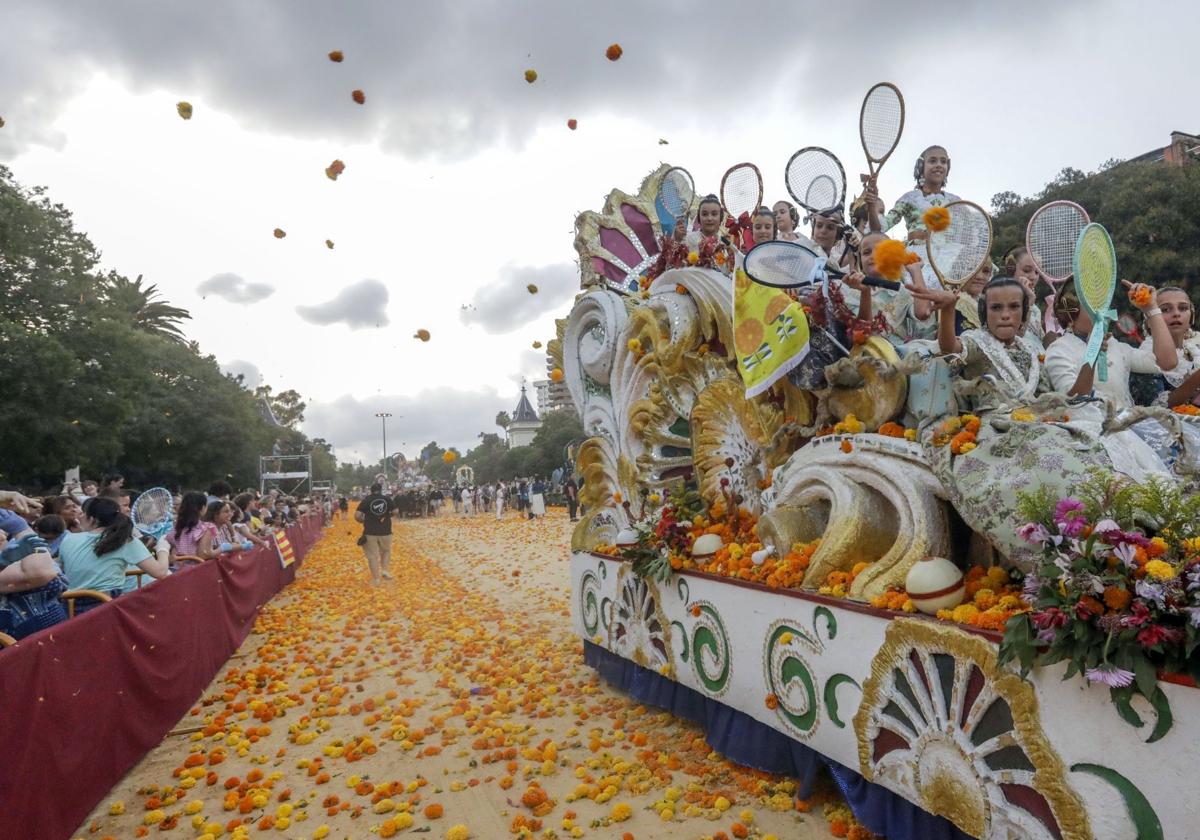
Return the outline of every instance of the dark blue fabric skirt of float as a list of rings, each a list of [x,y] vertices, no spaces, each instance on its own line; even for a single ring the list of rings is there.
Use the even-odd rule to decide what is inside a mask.
[[[607,681],[643,703],[655,706],[697,723],[704,729],[707,741],[714,749],[735,762],[754,769],[795,777],[800,783],[799,796],[809,797],[818,772],[822,766],[827,767],[855,816],[866,828],[891,840],[972,840],[970,836],[944,818],[932,815],[892,791],[866,780],[858,773],[775,730],[747,715],[619,656],[589,641],[584,641],[584,661]]]

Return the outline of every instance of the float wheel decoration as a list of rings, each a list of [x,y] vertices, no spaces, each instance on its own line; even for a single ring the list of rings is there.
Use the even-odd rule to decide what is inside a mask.
[[[874,657],[855,720],[861,774],[921,804],[926,811],[946,817],[971,835],[986,840],[1019,837],[1034,840],[1087,840],[1093,836],[1083,804],[1065,780],[1066,770],[1042,731],[1034,687],[1016,674],[998,667],[995,647],[982,637],[951,627],[917,619],[896,619],[889,625],[884,642]]]

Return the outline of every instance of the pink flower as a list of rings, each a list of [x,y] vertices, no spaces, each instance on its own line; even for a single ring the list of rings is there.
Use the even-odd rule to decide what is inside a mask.
[[[1164,641],[1171,641],[1173,634],[1169,629],[1157,624],[1150,624],[1139,631],[1136,638],[1141,645],[1146,648],[1152,647]]]
[[[1108,664],[1099,667],[1086,670],[1085,675],[1088,680],[1101,683],[1111,687],[1124,687],[1131,684],[1135,676],[1133,672],[1118,668]]]
[[[1043,544],[1050,539],[1050,533],[1044,526],[1039,523],[1027,523],[1018,529],[1019,536],[1026,541],[1035,544]]]
[[[1057,503],[1055,508],[1054,519],[1061,533],[1067,536],[1074,537],[1082,533],[1087,524],[1086,516],[1083,512],[1083,503],[1075,499],[1069,497],[1061,500]]]
[[[1043,630],[1063,626],[1068,623],[1069,618],[1068,614],[1062,610],[1056,607],[1050,607],[1043,610],[1032,613],[1031,619],[1036,627]]]
[[[1122,623],[1125,628],[1140,626],[1146,623],[1149,619],[1150,612],[1148,607],[1142,601],[1135,601],[1131,607],[1130,614],[1123,617]]]

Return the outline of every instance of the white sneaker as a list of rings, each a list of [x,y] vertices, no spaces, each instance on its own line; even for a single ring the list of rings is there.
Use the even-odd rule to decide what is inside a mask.
[[[394,579],[393,578],[393,577],[389,572],[385,571],[382,574],[382,578],[388,580]]]

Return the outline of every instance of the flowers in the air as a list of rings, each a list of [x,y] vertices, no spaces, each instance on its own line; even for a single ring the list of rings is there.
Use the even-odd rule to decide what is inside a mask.
[[[185,120],[190,120],[193,115],[193,106],[188,101],[179,101],[176,106],[177,112],[180,117]]]
[[[526,285],[527,291],[531,294],[536,294],[539,290],[536,284],[531,283]]]
[[[457,458],[457,453],[451,450],[447,450],[442,457],[443,462],[449,464],[454,462]]]
[[[429,341],[431,336],[429,330],[423,329],[419,329],[415,332],[413,337],[425,342]]]
[[[1153,296],[1153,292],[1151,288],[1143,284],[1136,284],[1130,288],[1128,296],[1132,304],[1140,309],[1149,305]]]
[[[606,50],[605,54],[607,59],[614,62],[620,59],[623,54],[623,48],[617,43],[612,43]]]
[[[287,233],[283,229],[276,227],[273,232],[273,236],[278,239],[282,239],[286,237]]]
[[[550,371],[549,376],[552,382],[561,382],[564,378],[564,373],[561,368],[556,367]]]
[[[342,62],[344,59],[344,53],[340,50],[334,50],[328,53],[328,57],[331,62],[338,63]]]
[[[567,127],[573,131],[577,129],[578,124],[576,119],[572,118],[567,120]]]
[[[899,280],[906,265],[911,264],[916,256],[907,250],[904,243],[889,238],[877,244],[873,253],[875,267],[883,278],[895,281]]]
[[[940,232],[949,227],[951,219],[950,214],[947,208],[938,206],[934,206],[925,211],[922,217],[923,224],[931,231],[936,232]]]
[[[351,92],[351,97],[354,102],[361,105],[365,103],[365,96],[364,92],[360,89],[356,89]]]
[[[326,176],[331,180],[336,181],[339,175],[345,170],[345,163],[339,159],[335,159],[325,170]]]
[[[527,83],[532,84],[537,80],[538,76],[537,71],[533,69],[527,69],[524,73],[524,78]]]
[[[334,249],[334,243],[331,239],[326,239],[325,244],[328,249]]]

